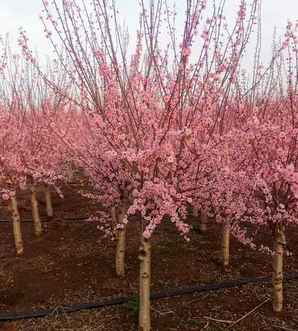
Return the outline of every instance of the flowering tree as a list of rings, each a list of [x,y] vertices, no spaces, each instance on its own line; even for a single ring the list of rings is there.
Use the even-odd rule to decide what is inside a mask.
[[[269,229],[274,238],[273,259],[273,309],[277,312],[282,311],[283,301],[282,285],[283,275],[282,269],[285,244],[285,226],[297,224],[297,175],[297,149],[296,145],[297,133],[296,105],[297,85],[294,73],[297,67],[297,39],[296,35],[297,25],[288,23],[284,44],[280,48],[276,47],[269,67],[256,73],[249,93],[238,91],[241,98],[241,107],[231,104],[234,109],[229,115],[230,131],[225,137],[225,142],[216,153],[222,163],[219,167],[224,171],[218,171],[219,177],[219,189],[215,189],[216,194],[211,195],[214,199],[211,205],[216,206],[225,211],[222,216],[217,208],[217,218],[222,217],[227,223],[232,215],[233,223],[231,227],[236,238],[253,248],[257,247],[255,241],[256,233]],[[250,233],[254,228],[254,235],[248,236],[247,227]],[[282,66],[288,68],[287,73],[282,72]],[[268,247],[260,246],[262,250],[269,251]],[[227,246],[223,244],[224,251]]]
[[[0,187],[1,199],[8,202],[10,211],[12,213],[13,229],[17,254],[20,255],[23,253],[23,244],[21,231],[20,218],[17,206],[16,193],[17,188],[24,185],[25,181],[24,169],[17,152],[19,148],[20,140],[17,132],[18,126],[18,122],[13,114],[11,114],[2,108],[0,117],[1,125],[1,133],[0,137],[1,143],[1,152],[0,159],[1,163],[0,170]]]
[[[260,104],[253,121],[253,128],[250,124],[249,132],[250,138],[249,143],[251,160],[253,164],[255,193],[257,198],[256,207],[257,220],[260,225],[269,226],[274,238],[273,267],[273,285],[274,289],[273,306],[274,311],[281,312],[283,305],[283,254],[286,243],[285,236],[285,226],[297,224],[298,182],[298,160],[297,137],[298,129],[297,106],[297,70],[298,66],[297,57],[297,39],[298,25],[288,23],[283,45],[275,57],[275,65],[271,72],[272,78],[271,85]],[[285,75],[281,70],[283,65],[288,68]],[[277,92],[272,92],[273,87]]]
[[[131,50],[128,37],[119,26],[118,12],[112,0],[92,0],[90,4],[76,1],[54,1],[50,4],[44,0],[44,8],[41,19],[64,75],[71,84],[60,86],[55,79],[44,75],[28,46],[28,39],[23,31],[20,36],[20,42],[25,58],[37,71],[54,93],[39,103],[39,113],[31,104],[24,118],[19,123],[17,115],[12,121],[15,126],[26,123],[26,129],[20,146],[18,135],[9,142],[16,157],[8,168],[2,167],[6,179],[11,178],[9,184],[30,179],[34,185],[41,182],[53,184],[60,179],[64,155],[68,155],[75,166],[83,169],[89,180],[91,188],[81,193],[97,200],[101,207],[97,218],[106,234],[117,235],[116,273],[124,276],[125,230],[131,215],[139,215],[140,243],[140,330],[150,330],[150,238],[162,222],[169,219],[186,239],[190,226],[187,221],[187,211],[190,206],[204,217],[211,215],[223,226],[222,237],[223,266],[228,267],[230,233],[244,243],[256,249],[256,232],[269,228],[275,237],[273,282],[274,290],[273,308],[276,312],[282,310],[282,259],[285,243],[285,226],[297,223],[297,124],[297,25],[289,23],[283,44],[275,50],[269,67],[263,70],[260,65],[260,30],[258,34],[251,84],[241,74],[241,60],[257,19],[259,1],[253,0],[249,11],[245,1],[241,1],[234,25],[230,31],[224,15],[224,1],[214,7],[208,16],[208,1],[187,0],[183,28],[179,41],[175,22],[177,14],[166,1],[156,0],[147,5],[140,0],[140,21],[137,30],[135,47]],[[29,100],[26,95],[17,96],[11,104],[18,109],[28,108],[19,100]],[[46,159],[49,152],[56,154],[55,161]],[[26,150],[33,151],[27,159],[24,155]],[[4,122],[12,119],[4,114]],[[61,104],[61,100],[67,100],[67,104]]]
[[[57,53],[57,57],[63,65],[64,58],[53,35],[58,36],[72,63],[72,70],[64,71],[76,84],[77,96],[75,101],[83,111],[96,118],[96,136],[87,160],[86,148],[67,143],[82,156],[89,174],[105,205],[117,206],[124,197],[129,204],[126,215],[121,219],[124,224],[128,221],[127,215],[136,214],[141,215],[140,230],[141,239],[140,252],[140,330],[150,330],[150,236],[166,218],[170,219],[185,238],[190,228],[186,221],[187,207],[195,202],[200,206],[206,205],[206,198],[200,199],[199,191],[208,179],[210,163],[204,159],[204,151],[210,156],[218,138],[214,139],[223,130],[228,103],[237,80],[237,69],[252,29],[257,1],[252,2],[251,13],[247,13],[246,4],[242,0],[232,33],[228,30],[223,13],[223,3],[214,9],[210,18],[205,15],[207,1],[190,0],[186,2],[185,22],[180,43],[175,32],[175,14],[167,3],[162,1],[151,2],[148,8],[141,0],[141,17],[136,46],[129,63],[125,37],[118,25],[117,11],[112,1],[92,0],[91,9],[83,3],[81,9],[76,1],[49,4],[46,0],[42,18],[46,33]],[[167,42],[160,39],[160,33],[165,30],[171,36]],[[113,193],[110,199],[101,191],[109,185]],[[29,60],[33,61],[24,39],[24,52]]]
[[[52,110],[59,106],[60,98],[58,102],[49,91],[33,65],[25,62],[19,55],[13,54],[8,48],[6,64],[1,71],[1,122],[2,126],[1,139],[2,143],[1,160],[1,185],[2,199],[9,201],[13,220],[16,246],[18,255],[23,252],[20,223],[20,217],[17,207],[16,195],[19,190],[29,188],[31,192],[32,211],[35,233],[38,237],[42,232],[42,228],[36,196],[36,190],[38,186],[51,185],[57,185],[63,177],[63,165],[64,159],[62,145],[58,144],[51,132],[49,124],[53,114]],[[47,187],[46,192],[47,212],[50,217],[53,211],[49,192]]]

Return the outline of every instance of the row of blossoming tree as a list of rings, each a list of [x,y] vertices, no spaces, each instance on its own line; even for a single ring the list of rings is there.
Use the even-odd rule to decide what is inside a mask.
[[[59,109],[62,99],[55,97],[47,88],[35,67],[30,63],[26,63],[20,55],[13,54],[7,44],[2,44],[4,53],[4,62],[0,72],[1,80],[1,103],[0,122],[1,128],[0,139],[1,143],[0,166],[0,196],[10,211],[13,219],[13,230],[17,255],[22,254],[24,250],[18,205],[16,197],[19,192],[29,190],[31,195],[32,213],[35,234],[39,237],[42,233],[42,225],[39,213],[37,194],[39,190],[44,190],[47,215],[53,217],[53,210],[50,187],[56,188],[59,194],[59,183],[67,181],[67,167],[65,155],[65,147],[57,142],[56,137],[52,134],[50,124],[53,120],[66,125],[68,118],[61,112],[53,111]]]
[[[116,261],[116,273],[125,276],[125,237],[128,222],[134,222],[139,229],[140,239],[140,294],[139,328],[144,331],[150,330],[151,237],[163,222],[170,220],[186,241],[191,227],[189,212],[200,217],[202,231],[206,226],[206,220],[219,223],[222,227],[222,258],[224,267],[229,266],[229,251],[230,235],[252,248],[270,252],[273,258],[273,310],[280,313],[283,303],[283,257],[286,244],[284,228],[297,224],[298,190],[298,117],[297,113],[298,25],[289,23],[282,44],[274,43],[272,59],[267,68],[260,65],[260,28],[258,24],[260,8],[259,0],[252,0],[249,4],[241,0],[234,24],[228,24],[224,14],[225,0],[210,8],[208,1],[187,0],[182,31],[176,29],[176,12],[168,2],[161,0],[151,1],[149,5],[140,0],[140,19],[137,29],[135,50],[129,46],[127,33],[119,25],[119,15],[113,0],[92,0],[89,4],[79,1],[53,1],[49,4],[46,0],[41,18],[47,36],[52,44],[63,82],[54,75],[46,74],[30,50],[25,32],[21,33],[19,40],[23,55],[31,74],[27,75],[22,71],[15,77],[11,76],[12,71],[4,62],[2,71],[8,75],[2,97],[1,124],[5,129],[0,136],[3,146],[0,166],[2,198],[10,200],[15,212],[16,206],[14,197],[17,190],[29,184],[33,194],[38,183],[57,186],[57,180],[68,181],[64,173],[66,160],[83,170],[91,185],[81,193],[98,202],[99,210],[94,218],[106,234],[117,238]],[[257,38],[251,75],[243,73],[243,58],[251,37],[256,32]],[[258,231],[273,237],[273,244],[271,248],[256,244]],[[36,215],[35,199],[33,195],[32,206]],[[130,215],[139,215],[138,221]],[[40,88],[48,93],[41,95]]]

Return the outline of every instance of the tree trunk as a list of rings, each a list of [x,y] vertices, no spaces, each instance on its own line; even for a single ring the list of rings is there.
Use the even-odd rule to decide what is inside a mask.
[[[113,223],[113,224],[117,224],[118,223],[118,219],[117,214],[116,207],[112,206],[114,207],[111,207],[111,215]]]
[[[48,186],[47,185],[44,189],[45,198],[46,204],[46,208],[47,216],[49,217],[53,217],[53,208],[52,203],[51,194],[50,190]]]
[[[36,236],[40,236],[42,233],[42,226],[40,217],[39,213],[38,202],[36,196],[36,191],[35,187],[32,187],[31,190],[31,197],[32,211],[32,215],[34,227],[34,231]]]
[[[68,182],[72,182],[74,178],[74,171],[70,165],[69,165],[67,169],[66,170],[66,175]],[[84,171],[83,170],[83,175],[86,175]]]
[[[207,225],[208,221],[207,214],[203,211],[199,212],[197,208],[193,208],[193,214],[194,218],[198,221],[198,226],[199,230],[201,233],[205,233],[207,230]]]
[[[126,240],[126,228],[124,225],[123,229],[119,229],[118,231],[117,238],[116,259],[116,273],[117,275],[122,277],[125,276],[125,260]]]
[[[125,276],[125,262],[126,242],[126,226],[127,225],[123,224],[123,228],[119,229],[117,234],[117,238],[116,259],[116,272],[118,276]],[[126,209],[122,206],[118,215],[118,224],[123,223],[123,219],[126,213]]]
[[[222,259],[223,267],[226,268],[229,266],[230,262],[230,226],[229,222],[228,222],[223,225],[222,242]]]
[[[193,215],[197,220],[199,216],[199,213],[197,208],[193,208]]]
[[[206,212],[202,210],[200,214],[200,219],[199,228],[202,233],[205,233],[207,230],[208,217]]]
[[[151,331],[150,305],[150,292],[151,270],[151,246],[149,240],[142,236],[141,243],[139,251],[140,269],[140,279],[139,302],[139,331]]]
[[[12,217],[13,227],[14,238],[16,250],[17,255],[22,255],[24,251],[23,244],[21,228],[21,220],[20,215],[18,210],[17,201],[15,197],[11,197],[10,204],[10,209]]]
[[[275,231],[275,249],[273,259],[273,312],[281,312],[283,308],[283,261],[284,247],[286,243],[285,234],[283,225],[277,224]]]

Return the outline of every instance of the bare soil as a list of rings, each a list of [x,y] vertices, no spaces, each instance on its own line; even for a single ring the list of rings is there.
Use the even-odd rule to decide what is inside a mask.
[[[47,219],[44,213],[43,195],[39,195],[41,215],[43,219],[44,233],[41,238],[35,238],[31,221],[29,195],[25,193],[20,200],[20,210],[24,221],[22,225],[25,253],[22,257],[15,257],[11,222],[0,222],[0,313],[45,308],[60,307],[64,305],[97,301],[103,297],[123,295],[135,295],[138,290],[138,227],[137,220],[129,224],[127,240],[127,276],[121,279],[115,275],[114,262],[115,243],[107,239],[97,230],[97,225],[83,220],[69,220],[69,218],[83,218],[90,215],[95,206],[89,201],[76,194],[76,187],[64,189],[65,196],[63,200],[54,195],[55,219]],[[179,330],[183,331],[198,330],[216,331],[223,330],[249,330],[253,331],[280,330],[298,330],[298,281],[292,281],[285,284],[285,310],[280,316],[273,315],[270,300],[233,326],[231,322],[239,319],[269,298],[271,293],[271,285],[249,285],[227,290],[182,296],[154,301],[152,305],[152,331]],[[152,238],[152,291],[197,284],[205,284],[243,277],[266,276],[271,274],[271,257],[259,252],[253,251],[234,240],[231,245],[231,268],[227,271],[222,270],[220,262],[220,227],[215,224],[209,224],[207,234],[192,232],[191,241],[187,242],[178,235],[173,225],[165,223]],[[0,330],[13,331],[46,330],[97,330],[114,331],[137,330],[137,305],[133,301],[129,304],[86,311],[60,316],[55,315],[45,318],[19,321],[0,324]],[[293,255],[285,259],[285,272],[298,272],[298,231],[294,228],[288,230],[287,236],[289,245]],[[8,219],[5,209],[0,207],[0,220]]]

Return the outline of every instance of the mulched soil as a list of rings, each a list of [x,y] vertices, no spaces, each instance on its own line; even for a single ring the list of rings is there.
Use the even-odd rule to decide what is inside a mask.
[[[64,189],[65,199],[54,196],[55,219],[50,220],[46,219],[42,193],[39,197],[41,214],[44,220],[44,235],[40,238],[35,238],[30,220],[29,194],[24,193],[20,200],[20,208],[24,221],[22,225],[25,248],[25,254],[21,257],[15,257],[11,224],[7,222],[0,222],[0,313],[45,308],[60,307],[64,305],[97,301],[101,297],[136,294],[138,290],[138,225],[136,220],[129,223],[127,241],[127,276],[121,279],[115,275],[114,262],[115,243],[103,237],[97,229],[96,224],[84,221],[66,220],[64,218],[82,218],[90,215],[92,209],[97,208],[92,203],[76,194],[75,186]],[[226,321],[236,321],[271,296],[271,285],[249,285],[227,290],[182,296],[154,301],[152,305],[152,330],[156,331],[179,330],[183,331],[198,330],[216,331],[223,330],[269,330],[298,330],[298,281],[292,281],[285,284],[285,310],[280,316],[275,316],[272,312],[270,300],[248,316],[234,325]],[[255,252],[233,240],[231,246],[231,267],[229,271],[223,271],[220,262],[220,226],[211,223],[206,234],[193,232],[190,243],[183,240],[171,224],[165,223],[152,239],[152,291],[197,284],[205,284],[243,277],[266,276],[271,275],[271,257],[259,252]],[[12,331],[47,330],[99,330],[112,331],[137,330],[137,307],[133,300],[130,304],[80,312],[59,316],[55,315],[45,318],[20,321],[0,324],[0,330]],[[287,236],[293,255],[285,259],[285,272],[298,272],[298,231],[294,228],[288,231]],[[8,217],[4,208],[0,207],[0,220]]]

